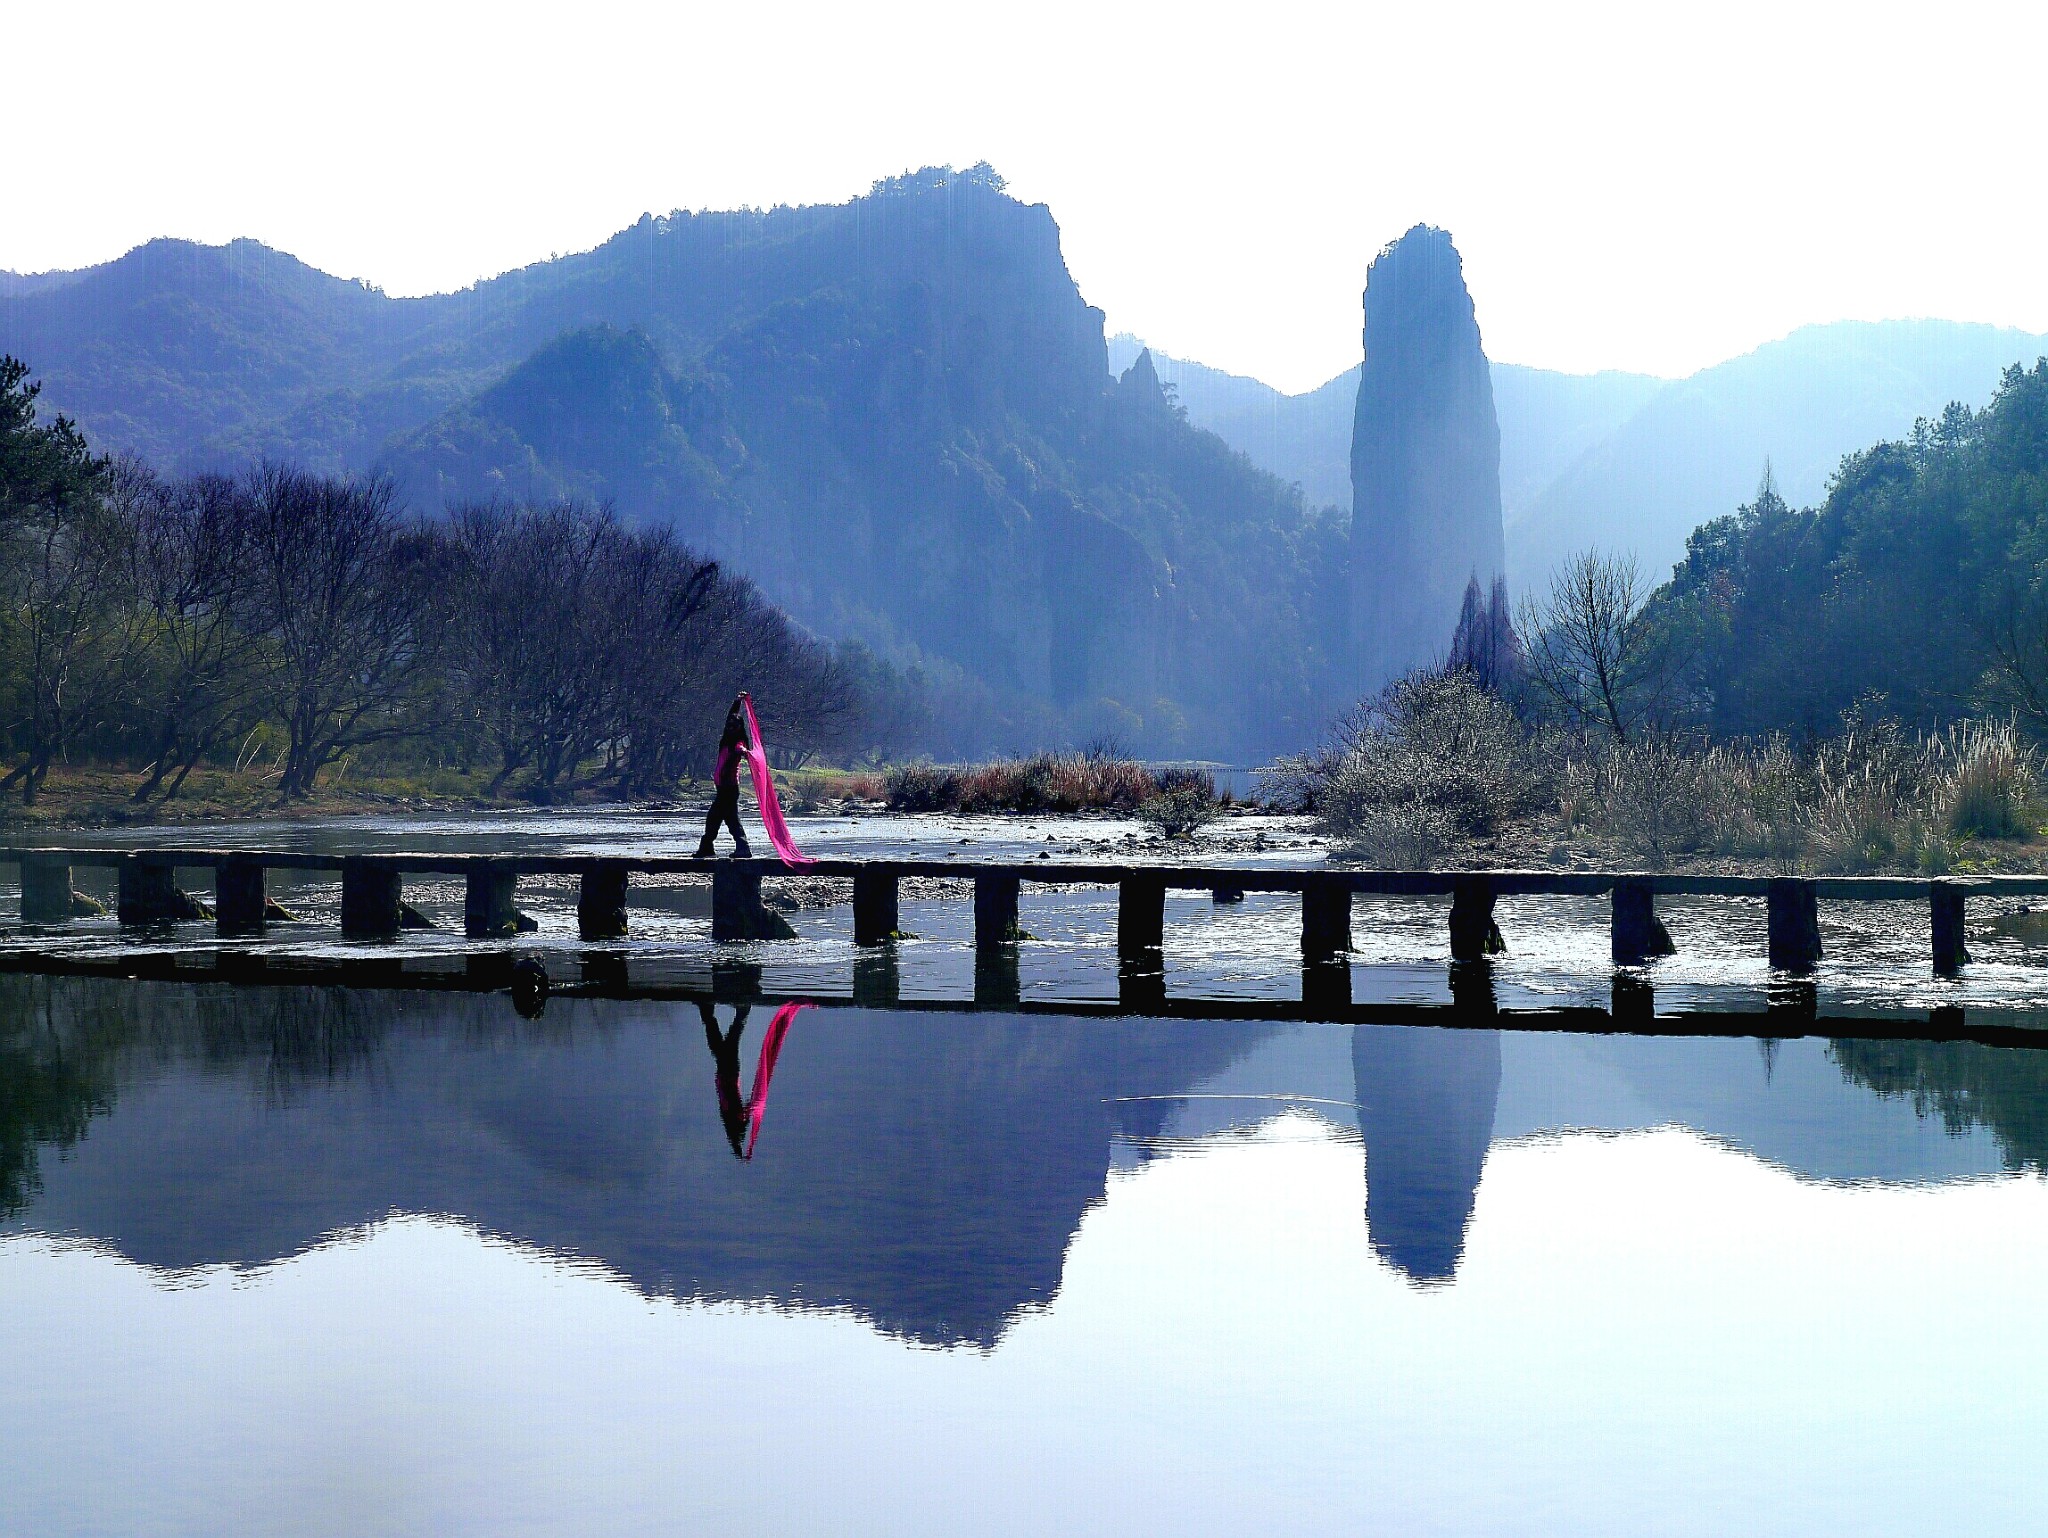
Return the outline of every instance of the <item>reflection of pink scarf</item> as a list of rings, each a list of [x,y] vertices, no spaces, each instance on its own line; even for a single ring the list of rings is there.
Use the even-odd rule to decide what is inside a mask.
[[[734,754],[744,752],[750,767],[762,821],[771,843],[784,864],[792,868],[800,868],[816,862],[804,854],[794,842],[779,802],[751,701],[743,700],[748,727],[748,743],[722,749],[714,770],[714,782],[722,781]]]
[[[750,1130],[744,1157],[750,1162],[760,1135],[766,1107],[768,1092],[776,1062],[791,1023],[800,1010],[814,1006],[806,1002],[790,1002],[780,1007],[772,1020],[764,1037],[748,1102]]]

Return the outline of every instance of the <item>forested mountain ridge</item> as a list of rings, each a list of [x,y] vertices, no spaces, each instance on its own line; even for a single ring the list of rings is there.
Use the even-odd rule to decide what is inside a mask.
[[[1250,756],[1298,745],[1315,728],[1327,640],[1341,624],[1341,539],[1294,491],[1186,420],[1162,394],[1149,362],[1111,380],[1100,312],[1086,304],[1065,267],[1050,211],[1008,198],[994,174],[982,169],[895,177],[845,205],[645,218],[598,247],[430,299],[396,300],[245,242],[215,250],[162,241],[88,273],[0,288],[0,349],[28,357],[46,383],[46,404],[76,416],[96,445],[187,468],[272,456],[323,469],[388,468],[420,509],[457,497],[582,495],[612,500],[629,517],[661,521],[758,580],[768,595],[824,634],[857,636],[952,680],[965,750],[1113,736],[1149,752]]]
[[[1902,439],[1881,442],[1847,458],[1818,506],[1795,507],[1767,481],[1748,504],[1693,531],[1672,581],[1659,592],[1652,608],[1682,638],[1704,720],[1720,733],[1827,732],[1852,708],[1928,727],[1976,709],[2016,712],[2037,731],[2048,727],[2048,442],[2048,361],[2007,369],[1990,404],[1976,412],[1955,404]]]
[[[316,397],[367,386],[409,350],[433,320],[434,301],[395,300],[355,282],[335,278],[255,241],[238,240],[219,248],[160,238],[96,268],[15,281],[0,291],[0,350],[31,362],[44,382],[46,405],[73,417],[94,443],[108,450],[135,453],[167,467],[189,465],[211,443],[251,436],[286,412]]]

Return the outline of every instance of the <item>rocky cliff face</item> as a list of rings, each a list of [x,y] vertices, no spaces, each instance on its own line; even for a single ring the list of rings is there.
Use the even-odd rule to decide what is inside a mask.
[[[1185,418],[1148,361],[1116,381],[1109,374],[1101,311],[1088,305],[1065,266],[1051,210],[1009,198],[994,173],[981,168],[893,177],[845,205],[646,217],[599,246],[432,298],[396,300],[247,243],[220,250],[162,241],[88,272],[0,287],[0,349],[23,355],[47,382],[46,406],[76,415],[97,448],[136,450],[170,468],[223,467],[261,455],[327,470],[384,469],[420,513],[471,497],[607,499],[630,521],[661,523],[755,579],[770,599],[825,637],[854,637],[943,681],[965,734],[936,750],[960,755],[1114,736],[1141,753],[1257,761],[1307,742],[1321,723],[1328,638],[1341,634],[1342,526]]]
[[[1447,232],[1420,224],[1382,251],[1369,270],[1365,294],[1364,361],[1360,379],[1352,445],[1351,636],[1357,686],[1367,692],[1413,667],[1438,660],[1446,651],[1466,585],[1475,575],[1485,587],[1505,568],[1499,468],[1500,438],[1488,366],[1460,258]]]

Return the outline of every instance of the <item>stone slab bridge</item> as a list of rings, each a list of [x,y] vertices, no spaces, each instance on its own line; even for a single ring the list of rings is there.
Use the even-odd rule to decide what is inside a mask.
[[[1658,896],[1703,895],[1761,898],[1766,906],[1769,963],[1788,974],[1811,973],[1821,958],[1819,901],[1921,901],[1928,905],[1931,966],[1937,975],[1954,975],[1969,959],[1963,935],[1967,898],[2048,896],[2048,876],[1986,876],[1963,879],[1892,877],[1771,877],[1531,870],[1416,872],[1207,864],[976,863],[950,859],[824,860],[804,868],[801,875],[852,880],[855,945],[879,946],[898,934],[898,883],[907,876],[972,881],[976,951],[997,954],[1019,940],[1018,903],[1023,883],[1115,887],[1119,893],[1115,942],[1121,962],[1137,970],[1156,969],[1163,941],[1165,893],[1170,889],[1204,891],[1227,903],[1251,891],[1299,893],[1304,965],[1341,965],[1350,950],[1354,899],[1375,896],[1446,897],[1452,960],[1477,960],[1505,949],[1493,913],[1499,896],[1537,894],[1611,898],[1612,960],[1634,966],[1674,949],[1654,907]],[[106,866],[118,872],[118,919],[142,925],[195,916],[195,906],[175,885],[178,870],[211,870],[215,884],[214,922],[223,938],[260,936],[267,920],[267,871],[329,872],[341,880],[341,929],[346,938],[384,939],[400,932],[405,876],[460,876],[466,879],[465,928],[469,937],[499,937],[517,932],[516,887],[521,876],[577,877],[579,931],[586,941],[614,940],[627,934],[627,891],[633,875],[699,874],[711,877],[714,941],[743,941],[762,935],[761,881],[786,872],[776,860],[392,852],[348,855],[263,850],[162,847],[136,848],[0,848],[0,863],[20,866],[24,924],[59,925],[74,916],[73,868]]]

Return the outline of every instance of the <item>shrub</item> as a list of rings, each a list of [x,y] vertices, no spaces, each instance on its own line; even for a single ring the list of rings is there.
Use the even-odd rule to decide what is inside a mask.
[[[1406,802],[1387,802],[1359,808],[1354,822],[1336,848],[1338,853],[1389,870],[1429,870],[1439,865],[1458,838],[1458,831],[1444,810],[1419,798]]]
[[[889,773],[888,802],[891,811],[934,812],[1061,814],[1096,809],[1134,811],[1160,790],[1151,773],[1132,760],[1099,754],[1041,754],[1028,759],[1001,761],[963,768],[947,768],[924,764],[903,766]]]
[[[2030,830],[2030,812],[2038,781],[2036,754],[2022,742],[2011,721],[1974,721],[1957,724],[1928,745],[1936,767],[1935,796],[1944,826],[1959,838],[2023,838]]]
[[[1158,777],[1158,793],[1142,802],[1137,810],[1138,817],[1165,837],[1189,836],[1221,815],[1212,775],[1198,770],[1177,768],[1167,770]]]
[[[887,801],[890,795],[889,782],[886,776],[869,772],[859,772],[847,775],[840,786],[845,799],[867,802]]]
[[[1596,786],[1590,797],[1594,825],[1653,868],[1664,867],[1674,855],[1732,843],[1737,836],[1744,765],[1739,756],[1722,750],[1690,751],[1681,743],[1669,739],[1640,738],[1632,742],[1608,744],[1597,765]]]
[[[887,804],[890,810],[909,813],[932,813],[956,809],[960,798],[961,777],[958,771],[925,763],[913,763],[891,769],[886,778]]]
[[[1524,730],[1508,706],[1476,685],[1469,675],[1422,673],[1395,682],[1340,729],[1339,747],[1296,771],[1329,833],[1352,845],[1393,839],[1443,840],[1494,833],[1506,820],[1531,806],[1540,781]]]

